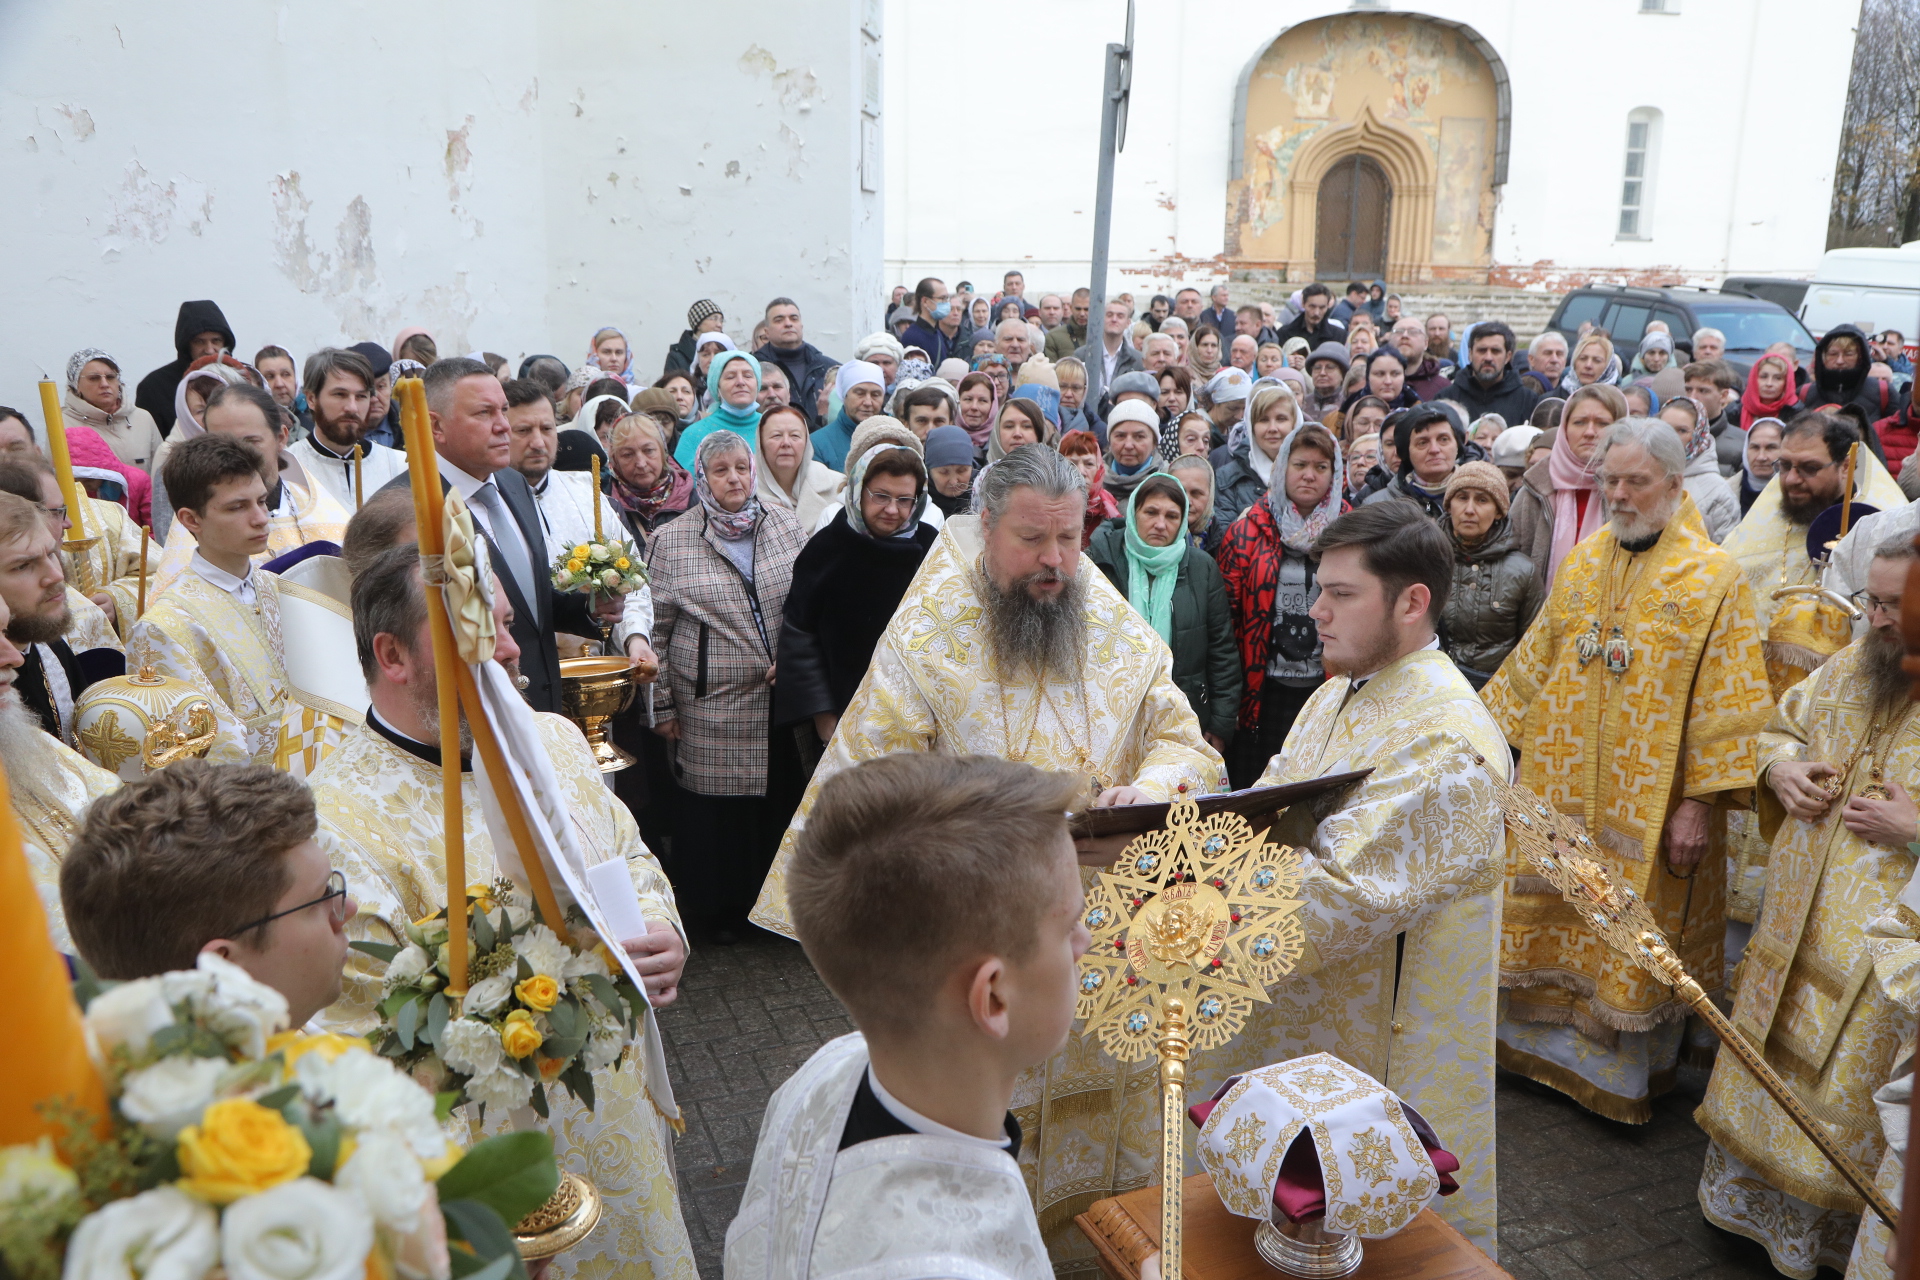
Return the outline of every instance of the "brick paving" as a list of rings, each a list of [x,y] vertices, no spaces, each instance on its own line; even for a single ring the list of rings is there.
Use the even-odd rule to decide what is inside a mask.
[[[1711,1228],[1701,1218],[1694,1194],[1707,1140],[1689,1119],[1705,1087],[1705,1072],[1683,1069],[1681,1088],[1658,1102],[1652,1123],[1630,1127],[1592,1116],[1554,1092],[1502,1073],[1498,1092],[1502,1265],[1519,1280],[1725,1280],[1776,1275],[1759,1246]],[[683,1210],[703,1280],[719,1280],[725,1231],[737,1208],[767,1096],[822,1043],[853,1028],[840,1005],[822,986],[797,945],[761,933],[733,947],[701,947],[688,969],[677,1004],[660,1014],[668,1063],[688,1128],[675,1146]]]

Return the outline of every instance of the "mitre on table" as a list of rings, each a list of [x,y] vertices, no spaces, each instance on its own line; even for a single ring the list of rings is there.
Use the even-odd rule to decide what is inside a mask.
[[[1225,1206],[1236,1215],[1274,1222],[1276,1211],[1295,1224],[1323,1216],[1326,1231],[1375,1239],[1391,1236],[1406,1226],[1434,1197],[1459,1190],[1451,1175],[1461,1166],[1441,1145],[1431,1126],[1414,1109],[1369,1076],[1328,1053],[1320,1053],[1264,1067],[1228,1080],[1212,1098],[1188,1109],[1199,1130],[1198,1154]]]

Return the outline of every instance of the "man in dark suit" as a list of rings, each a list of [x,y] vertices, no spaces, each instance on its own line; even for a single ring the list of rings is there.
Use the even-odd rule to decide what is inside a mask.
[[[504,387],[485,364],[464,358],[446,358],[431,364],[423,378],[443,489],[457,489],[472,512],[476,527],[488,544],[490,561],[514,611],[510,631],[520,650],[520,670],[529,682],[523,694],[535,711],[561,712],[561,689],[556,630],[593,637],[600,627],[585,595],[557,590],[551,584],[551,562],[536,501],[525,479],[510,464],[510,431]],[[397,488],[411,484],[405,471],[384,487]],[[616,596],[605,606],[617,622],[621,604]]]

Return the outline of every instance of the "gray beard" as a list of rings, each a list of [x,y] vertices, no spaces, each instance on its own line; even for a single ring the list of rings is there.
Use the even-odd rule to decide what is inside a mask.
[[[0,758],[4,758],[9,782],[14,788],[44,796],[57,769],[57,759],[53,741],[43,728],[38,716],[22,702],[17,693],[9,686],[0,696]]]
[[[1643,543],[1661,533],[1677,513],[1684,490],[1670,501],[1662,504],[1661,508],[1650,514],[1631,513],[1610,515],[1609,525],[1617,540],[1623,543]]]
[[[1015,676],[1031,670],[1037,679],[1075,677],[1080,673],[1086,642],[1085,606],[1087,590],[1083,573],[1066,580],[1066,588],[1053,600],[1037,600],[1028,592],[1029,584],[1045,580],[1049,570],[1017,579],[1003,590],[989,573],[982,573],[982,597],[985,610],[985,634],[994,663],[1004,673]]]
[[[1913,679],[1900,668],[1906,651],[1904,641],[1897,635],[1876,630],[1868,632],[1864,655],[1864,671],[1869,687],[1870,703],[1876,715],[1895,713],[1910,699]]]

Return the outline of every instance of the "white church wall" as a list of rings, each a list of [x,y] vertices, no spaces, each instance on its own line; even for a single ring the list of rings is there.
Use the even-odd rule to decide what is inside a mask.
[[[8,246],[5,311],[0,314],[0,402],[32,409],[32,381],[43,370],[59,377],[72,350],[98,345],[122,360],[129,382],[172,357],[172,325],[179,301],[211,296],[225,309],[244,359],[270,341],[302,354],[327,343],[391,339],[404,324],[429,327],[444,353],[488,348],[513,357],[544,349],[578,363],[594,326],[615,323],[632,335],[641,372],[654,371],[696,297],[716,297],[741,340],[775,291],[798,298],[816,344],[840,353],[879,316],[882,196],[859,190],[860,0],[820,0],[798,21],[791,6],[753,0],[720,24],[710,14],[656,5],[591,9],[553,0],[533,8],[491,0],[397,10],[365,0],[319,6],[212,0],[188,22],[166,7],[116,1],[100,6],[0,5],[0,242]]]
[[[1496,282],[1551,285],[1570,275],[1713,277],[1731,272],[1810,273],[1821,253],[1852,45],[1852,10],[1812,23],[1785,0],[1668,0],[1669,14],[1642,14],[1635,0],[1584,7],[1576,20],[1566,6],[1439,0],[1389,9],[1467,24],[1493,48],[1511,81],[1511,152],[1492,239]],[[927,273],[995,288],[1007,266],[1026,270],[1030,296],[1085,284],[1089,261],[1104,45],[1124,36],[1125,0],[980,0],[961,19],[902,0],[890,0],[887,267],[893,281],[909,283]],[[1141,291],[1221,279],[1237,77],[1288,27],[1359,8],[1300,0],[1162,0],[1138,5],[1130,129],[1116,169],[1109,289]],[[1644,240],[1617,237],[1628,114],[1645,105],[1663,113],[1653,234]],[[1041,105],[1023,108],[1014,91],[1039,88]]]

